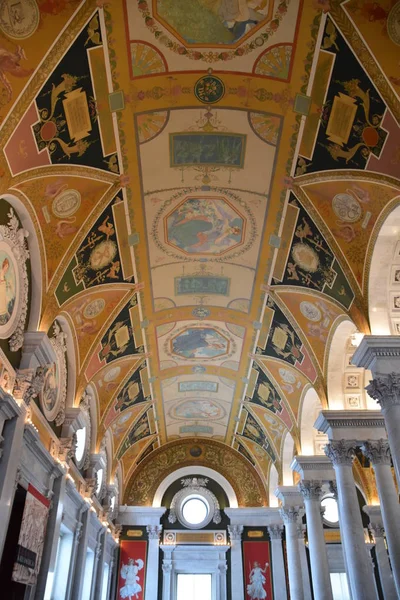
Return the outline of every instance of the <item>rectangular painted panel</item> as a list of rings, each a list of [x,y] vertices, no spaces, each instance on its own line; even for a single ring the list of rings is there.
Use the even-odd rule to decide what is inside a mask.
[[[203,391],[212,392],[218,392],[218,385],[216,382],[208,381],[186,381],[184,382],[179,382],[178,386],[179,392]]]
[[[171,167],[206,165],[213,166],[229,166],[235,168],[243,168],[246,142],[246,135],[240,134],[213,132],[187,132],[183,133],[170,133],[170,161]]]
[[[175,295],[196,294],[205,294],[209,295],[211,294],[228,296],[230,288],[230,278],[224,277],[196,276],[184,276],[180,277],[175,277]]]

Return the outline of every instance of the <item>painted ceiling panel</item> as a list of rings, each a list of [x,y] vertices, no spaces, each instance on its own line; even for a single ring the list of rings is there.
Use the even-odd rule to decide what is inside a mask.
[[[211,465],[217,448],[230,446],[238,462],[262,476],[264,488],[272,461],[281,473],[282,440],[289,430],[298,446],[301,403],[308,389],[313,386],[325,404],[327,358],[333,331],[342,318],[351,318],[362,333],[368,333],[368,273],[373,244],[384,216],[397,204],[400,192],[398,179],[399,151],[398,2],[363,3],[358,0],[321,2],[278,0],[240,3],[242,13],[234,10],[237,3],[214,0],[128,0],[74,2],[29,0],[19,24],[0,18],[0,190],[25,206],[37,233],[43,283],[39,329],[45,332],[59,315],[69,324],[76,356],[76,407],[87,385],[97,399],[98,445],[107,431],[113,440],[113,469],[120,463],[128,490],[139,490],[134,474],[169,441],[164,454],[176,458],[173,444],[183,444],[185,461],[207,456]],[[0,210],[0,223],[8,219]]]

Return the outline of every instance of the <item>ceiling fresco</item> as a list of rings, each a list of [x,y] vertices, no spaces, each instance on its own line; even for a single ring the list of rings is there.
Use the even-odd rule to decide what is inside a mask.
[[[298,447],[301,406],[308,388],[314,387],[326,407],[328,348],[338,325],[349,317],[362,333],[368,333],[368,281],[372,248],[383,219],[399,201],[400,131],[399,25],[400,2],[385,0],[370,4],[356,0],[101,0],[73,1],[23,0],[16,16],[7,0],[0,2],[0,191],[24,204],[36,230],[42,267],[40,331],[48,332],[57,318],[67,324],[75,354],[67,363],[76,376],[75,407],[87,388],[95,397],[98,447],[107,431],[112,439],[114,471],[121,464],[126,500],[146,504],[162,472],[177,463],[215,465],[220,457],[229,480],[237,474],[236,486],[251,485],[243,504],[266,504],[271,464],[281,475],[284,440],[288,431]],[[0,223],[5,223],[8,206],[0,211]]]

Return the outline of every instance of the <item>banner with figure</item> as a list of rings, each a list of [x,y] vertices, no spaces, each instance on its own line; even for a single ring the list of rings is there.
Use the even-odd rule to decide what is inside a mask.
[[[270,549],[268,541],[243,541],[243,557],[245,580],[245,600],[273,600],[270,557]]]
[[[146,571],[146,563],[147,541],[132,541],[122,540],[120,546],[120,557],[118,586],[117,593],[117,600],[144,600],[144,595]]]
[[[13,581],[30,586],[35,586],[40,567],[44,543],[48,517],[50,501],[36,490],[32,485],[29,485],[26,497],[24,509],[18,541],[18,549],[17,558],[13,570],[12,577]]]

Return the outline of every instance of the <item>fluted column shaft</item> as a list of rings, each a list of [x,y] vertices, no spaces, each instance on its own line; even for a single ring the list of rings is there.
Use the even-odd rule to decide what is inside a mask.
[[[162,529],[162,525],[147,525],[148,539],[148,551],[147,558],[146,577],[145,600],[157,600],[158,588],[158,577],[154,574],[157,574],[159,570],[159,540]]]
[[[390,556],[394,579],[398,595],[400,599],[400,507],[391,470],[391,465],[389,445],[387,441],[382,439],[378,441],[367,442],[361,447],[364,454],[370,461],[374,469],[377,489],[380,501],[381,511]]]
[[[242,539],[243,526],[239,525],[230,525],[228,528],[231,546],[231,588],[232,600],[244,600],[244,586],[241,537]]]
[[[273,524],[268,527],[271,543],[272,568],[273,578],[274,597],[280,600],[287,600],[287,590],[282,543],[282,537],[283,525],[279,524]]]
[[[385,423],[389,444],[396,475],[398,485],[400,486],[400,375],[396,373],[386,375],[380,375],[373,379],[366,388],[367,393],[380,404]]]
[[[301,563],[299,551],[298,536],[298,530],[297,532],[299,518],[301,513],[299,507],[282,507],[280,513],[285,526],[287,556],[290,594],[291,600],[304,600],[302,573]]]
[[[383,593],[384,600],[397,600],[398,598],[396,591],[393,577],[389,562],[388,555],[385,544],[383,527],[378,524],[371,522],[369,528],[374,537],[375,543],[375,550],[376,560],[379,572],[381,585]]]
[[[325,447],[325,453],[331,460],[335,469],[339,508],[341,538],[345,551],[348,578],[353,600],[376,600],[375,585],[374,577],[369,565],[370,560],[366,548],[362,520],[352,471],[355,443],[342,440],[340,441],[333,441]]]
[[[304,500],[306,515],[308,542],[309,547],[313,590],[315,600],[333,600],[328,560],[321,516],[321,508],[320,501],[322,496],[321,481],[304,481],[298,486],[302,493]]]

